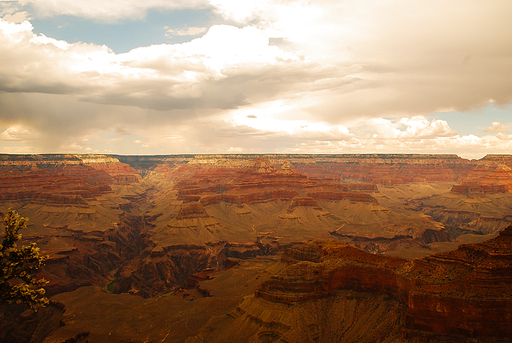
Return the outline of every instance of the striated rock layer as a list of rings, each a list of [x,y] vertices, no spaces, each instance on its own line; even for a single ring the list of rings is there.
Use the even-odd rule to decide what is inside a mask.
[[[124,164],[113,158],[101,155],[0,155],[0,201],[28,201],[34,203],[41,203],[53,206],[77,206],[88,207],[88,200],[92,200],[106,193],[112,193],[112,186],[137,183],[142,179],[130,165]]]
[[[512,337],[512,290],[510,286],[512,279],[512,224],[491,241],[472,245],[462,245],[455,251],[437,254],[421,259],[409,261],[395,257],[370,254],[356,248],[331,242],[319,241],[299,246],[286,250],[282,257],[282,261],[290,264],[288,268],[261,284],[255,292],[255,296],[277,303],[292,303],[329,297],[338,290],[345,289],[387,295],[403,304],[406,310],[403,326],[405,336],[421,332],[438,335]]]

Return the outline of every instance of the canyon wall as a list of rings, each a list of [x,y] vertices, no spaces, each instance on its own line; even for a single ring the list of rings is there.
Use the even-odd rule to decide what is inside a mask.
[[[462,246],[453,253],[431,254],[439,247],[455,245],[459,236],[491,238],[511,222],[512,157],[508,156],[488,156],[480,160],[466,160],[453,155],[193,155],[159,156],[50,155],[0,155],[0,212],[5,213],[9,206],[30,219],[22,242],[36,242],[49,259],[40,274],[51,281],[47,288],[49,296],[82,291],[85,286],[100,287],[106,297],[122,294],[155,299],[159,296],[186,294],[185,287],[198,287],[196,297],[209,297],[215,293],[202,286],[201,271],[234,273],[248,259],[282,253],[282,263],[290,264],[283,272],[261,283],[253,297],[245,298],[232,314],[233,321],[250,327],[254,339],[270,341],[277,337],[294,341],[301,329],[313,339],[347,335],[353,340],[396,341],[417,335],[480,336],[510,336],[510,294],[505,285],[510,282],[510,228],[488,243]],[[420,259],[407,260],[385,254],[421,251],[431,256]],[[320,316],[326,308],[355,324],[350,329],[342,322]],[[382,326],[372,332],[358,316]],[[262,309],[262,304],[281,311],[279,315]],[[302,304],[294,315],[284,313],[297,304]],[[316,320],[328,321],[332,328],[317,324]],[[351,307],[351,311],[335,308],[334,304]],[[62,315],[63,309],[56,309],[55,316]],[[289,319],[282,323],[278,320],[281,315]]]
[[[509,323],[512,316],[512,292],[509,286],[512,279],[512,225],[501,232],[499,236],[489,241],[472,245],[462,245],[455,251],[437,254],[421,259],[409,261],[394,257],[370,254],[359,249],[334,242],[319,241],[291,248],[285,251],[281,260],[289,265],[285,270],[262,283],[255,292],[255,297],[260,297],[272,302],[291,303],[313,300],[332,296],[338,290],[344,289],[387,295],[403,304],[406,310],[403,334],[413,336],[418,331],[436,335],[460,335],[468,337],[492,336],[499,337],[512,337],[512,328]]]

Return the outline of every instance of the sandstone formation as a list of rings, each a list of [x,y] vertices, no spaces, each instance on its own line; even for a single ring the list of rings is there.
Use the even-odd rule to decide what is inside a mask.
[[[468,171],[465,175],[460,178],[459,183],[452,188],[452,193],[463,194],[487,194],[504,193],[512,190],[512,168],[504,164],[488,164],[484,165],[480,165]]]
[[[468,337],[512,337],[512,292],[509,286],[512,276],[512,224],[491,241],[472,245],[462,245],[455,251],[437,254],[421,259],[409,261],[394,257],[373,255],[358,249],[333,242],[316,242],[299,246],[286,250],[281,258],[283,262],[290,264],[285,270],[261,284],[255,292],[255,296],[277,303],[294,303],[329,297],[341,289],[384,294],[401,303],[405,309],[405,317],[403,323],[403,337],[414,336],[419,330],[422,334],[439,335],[453,335],[453,341],[460,335]]]
[[[489,281],[488,275],[500,273],[490,267],[476,276],[475,266],[486,261],[485,248],[465,254],[458,252],[445,258],[438,254],[412,262],[382,254],[416,257],[449,250],[462,242],[479,242],[493,237],[511,222],[511,157],[495,155],[471,161],[452,155],[186,155],[164,156],[46,155],[0,155],[0,213],[11,207],[30,219],[23,242],[35,242],[50,258],[40,274],[51,281],[47,288],[49,295],[66,299],[66,307],[87,317],[86,302],[75,307],[76,296],[84,295],[90,302],[100,298],[107,304],[116,299],[131,299],[142,308],[146,305],[133,297],[151,300],[163,295],[176,297],[190,320],[195,321],[193,305],[180,302],[215,302],[226,311],[214,318],[204,314],[195,331],[173,341],[224,341],[241,336],[250,341],[299,341],[302,336],[310,340],[331,341],[341,336],[347,341],[402,341],[408,335],[456,335],[480,335],[485,333],[478,321],[478,312],[493,317],[485,308],[489,302],[472,295],[464,297],[463,292],[483,292],[476,280]],[[312,245],[293,258],[298,248],[286,251],[283,261],[299,261],[288,268],[287,285],[273,278],[259,288],[261,296],[254,298],[241,284],[236,300],[216,299],[223,287],[234,287],[233,283],[221,284],[218,278],[251,270],[253,289],[264,279],[243,263],[249,259],[281,253],[292,246],[316,239],[335,239],[336,243]],[[112,329],[99,333],[64,318],[66,325],[60,340],[102,341]],[[163,323],[161,331],[143,336],[127,328],[137,339],[118,332],[119,341],[165,341],[168,328]],[[448,318],[456,306],[468,306],[459,322]],[[435,315],[453,324],[444,326],[430,319]],[[448,276],[444,283],[438,283],[435,270]],[[498,295],[493,307],[508,306]],[[497,320],[498,332],[506,332],[504,321]],[[346,280],[343,267],[358,276]],[[326,318],[320,314],[333,312],[339,319]],[[216,330],[220,322],[235,328]],[[358,256],[351,262],[332,262],[344,256],[345,260]],[[441,312],[429,306],[439,300]],[[489,294],[499,292],[499,281]],[[29,325],[19,330],[27,332],[35,328]],[[322,253],[329,244],[333,247],[331,252]],[[204,269],[212,278],[202,279]],[[361,268],[370,276],[359,275]],[[369,331],[366,321],[376,328]],[[247,328],[244,332],[236,331],[236,327]],[[375,299],[368,291],[380,294]],[[176,324],[181,332],[187,329]]]
[[[495,194],[481,193],[487,197],[494,196],[491,202],[480,201],[476,206],[466,194],[457,194],[455,190],[467,180],[490,180],[495,184],[508,182],[506,166],[511,160],[505,156],[490,156],[480,161],[467,161],[451,155],[205,155],[153,156],[54,155],[0,155],[0,200],[3,211],[12,206],[31,219],[24,238],[34,240],[52,257],[46,271],[52,282],[50,287],[55,293],[85,285],[109,284],[114,292],[130,291],[147,296],[170,290],[180,285],[190,274],[209,267],[223,268],[226,259],[214,257],[219,251],[207,248],[217,244],[231,245],[231,253],[240,256],[253,256],[283,249],[291,244],[317,238],[335,238],[374,253],[424,247],[432,243],[447,241],[467,232],[489,234],[505,226],[510,219],[506,209],[509,203],[509,191]],[[194,251],[195,247],[205,248],[204,262],[187,262],[187,268],[170,268],[172,272],[152,272],[159,263],[172,265],[178,254]],[[424,192],[431,198],[417,198],[415,191],[389,193],[396,188],[406,185],[429,185]],[[141,285],[146,277],[152,280],[153,289]],[[443,182],[449,185],[431,193],[432,187]],[[122,243],[128,237],[132,237],[129,244]],[[447,235],[446,224],[452,236]]]
[[[235,242],[262,240],[267,243],[278,242],[284,244],[316,238],[329,238],[332,231],[347,236],[357,237],[360,225],[373,225],[372,239],[376,235],[388,238],[407,236],[404,230],[410,229],[399,223],[406,217],[398,215],[381,206],[372,193],[378,192],[377,185],[369,183],[342,183],[331,178],[309,177],[294,170],[294,162],[289,162],[281,156],[269,156],[249,159],[245,156],[197,156],[186,164],[179,164],[172,171],[163,163],[154,167],[150,177],[155,182],[162,183],[164,178],[175,180],[173,199],[174,203],[173,215],[162,216],[155,222],[154,237],[157,244],[167,244],[171,241],[202,243],[187,233],[191,230],[175,229],[184,225],[198,232],[202,232],[203,242],[217,238]],[[178,211],[187,203],[201,203],[211,219],[198,219],[184,224]],[[421,214],[414,224],[418,237],[428,230],[443,230],[442,225],[434,223]],[[218,229],[212,229],[213,235],[206,232],[203,228],[218,224],[224,227],[221,231],[227,233],[231,230],[231,234],[222,236],[217,234]],[[315,206],[296,206],[297,199],[316,199]],[[449,239],[446,235],[438,235],[439,240]],[[409,241],[402,240],[401,244],[405,246]],[[295,161],[301,156],[290,158]],[[397,221],[396,215],[403,218]],[[430,242],[427,238],[422,244]],[[368,237],[366,232],[361,237]],[[173,238],[165,238],[166,234]],[[150,211],[156,215],[157,211]],[[409,220],[412,213],[408,213]]]

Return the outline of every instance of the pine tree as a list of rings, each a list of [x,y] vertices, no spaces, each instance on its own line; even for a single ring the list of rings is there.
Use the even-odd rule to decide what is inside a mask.
[[[5,219],[5,230],[2,243],[0,246],[0,303],[25,303],[34,309],[34,305],[41,305],[46,306],[49,300],[44,296],[45,290],[41,287],[49,282],[42,279],[37,279],[34,273],[43,265],[47,257],[39,254],[40,250],[35,243],[18,248],[16,242],[21,239],[22,235],[18,233],[21,229],[25,229],[28,218],[21,217],[16,211],[9,209]]]

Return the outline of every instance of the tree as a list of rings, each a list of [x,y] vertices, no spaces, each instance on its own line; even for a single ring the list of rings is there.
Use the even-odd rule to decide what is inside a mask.
[[[42,279],[37,279],[34,273],[43,265],[47,257],[39,254],[40,251],[35,242],[17,249],[16,242],[21,239],[22,235],[18,233],[21,229],[25,229],[28,218],[21,217],[16,211],[9,209],[5,219],[5,230],[2,242],[0,246],[0,303],[25,303],[33,309],[36,304],[45,306],[49,303],[48,299],[44,296],[45,290],[41,287],[49,282]]]

